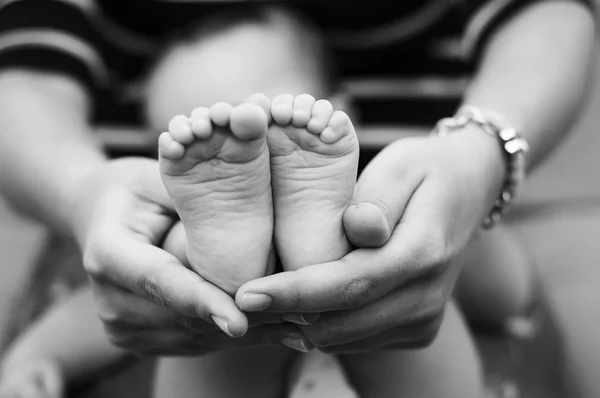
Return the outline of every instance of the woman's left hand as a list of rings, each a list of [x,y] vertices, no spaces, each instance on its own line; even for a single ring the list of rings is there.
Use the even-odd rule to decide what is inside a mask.
[[[458,261],[452,261],[463,249],[490,209],[501,188],[505,167],[502,152],[494,138],[474,128],[469,128],[444,137],[423,137],[403,139],[388,146],[368,166],[359,179],[352,206],[348,208],[344,217],[346,232],[357,249],[340,260],[306,267],[296,271],[284,272],[248,282],[239,289],[235,300],[242,311],[262,311],[295,314],[297,322],[301,323],[301,313],[322,313],[317,324],[301,326],[306,338],[322,351],[338,353],[387,348],[406,348],[426,346],[434,339],[442,320],[444,309],[460,271]],[[258,295],[244,301],[247,293],[271,296],[261,303]]]

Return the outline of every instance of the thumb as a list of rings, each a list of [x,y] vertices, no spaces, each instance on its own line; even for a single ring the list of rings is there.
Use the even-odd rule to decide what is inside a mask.
[[[357,183],[352,203],[346,210],[343,217],[344,228],[349,241],[355,246],[360,248],[375,247],[381,246],[387,242],[400,219],[412,195],[423,181],[424,174],[406,164],[397,153],[399,141],[389,146],[379,153],[363,171]]]

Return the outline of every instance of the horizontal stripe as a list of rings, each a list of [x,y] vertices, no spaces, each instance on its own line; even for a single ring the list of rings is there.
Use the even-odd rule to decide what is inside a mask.
[[[432,99],[394,99],[388,98],[363,100],[358,98],[355,103],[361,117],[361,121],[365,124],[382,125],[395,125],[399,124],[432,127],[439,119],[453,115],[460,103],[460,97],[454,98]]]
[[[52,0],[51,2],[68,4],[69,5],[74,6],[81,9],[92,9],[94,6],[94,0]],[[22,3],[31,3],[29,4],[38,3],[36,4],[44,3],[48,3],[51,1],[45,0],[38,1],[30,0],[2,0],[0,3],[0,8],[5,6],[19,2]]]
[[[393,99],[394,98],[418,98],[422,99],[431,98],[455,98],[463,94],[469,80],[467,77],[448,78],[435,76],[428,77],[377,79],[350,79],[342,84],[342,90],[357,98]]]
[[[49,1],[18,0],[0,9],[0,32],[5,32],[20,29],[24,29],[37,28],[58,30],[66,32],[79,37],[85,41],[93,41],[94,33],[85,14],[85,11],[77,7],[72,6],[69,2]]]
[[[119,125],[102,124],[96,130],[101,140],[106,146],[111,147],[138,152],[148,151],[150,152],[156,149],[159,132],[149,133],[147,130]],[[362,150],[378,150],[395,141],[402,138],[427,135],[431,132],[431,129],[418,126],[399,125],[377,126],[363,126],[357,125],[357,133]]]
[[[542,0],[493,0],[485,3],[478,11],[474,13],[467,25],[464,36],[463,47],[465,55],[472,61],[476,61],[479,57],[486,42],[498,28],[513,16],[528,6],[539,2]],[[588,0],[572,0],[570,1],[586,5],[593,13],[595,9],[594,1]]]
[[[452,6],[451,2],[444,0],[434,0],[427,3],[413,13],[407,15],[403,15],[383,25],[362,30],[356,29],[349,31],[341,31],[329,33],[329,38],[333,46],[339,48],[349,48],[353,49],[368,48],[376,46],[386,46],[392,43],[396,43],[404,42],[413,38],[428,29],[443,17],[450,10]]]
[[[137,56],[154,56],[160,49],[161,43],[153,39],[134,32],[121,25],[113,18],[108,14],[104,13],[101,8],[97,7],[93,12],[88,12],[88,17],[92,25],[103,38],[113,46],[120,50],[123,50]]]
[[[108,81],[108,72],[103,60],[99,53],[87,43],[76,37],[69,35],[57,30],[43,29],[29,29],[31,30],[15,31],[6,34],[0,35],[0,52],[4,50],[21,46],[40,46],[53,49],[67,53],[82,60],[89,68],[96,80],[98,84],[105,85]]]
[[[78,58],[74,57],[67,53],[44,47],[15,47],[0,51],[0,69],[5,70],[10,69],[29,70],[46,73],[62,75],[80,82],[93,94],[97,93],[97,84],[90,70],[85,63]]]
[[[349,78],[356,78],[363,77],[367,78],[384,77],[388,77],[393,78],[399,76],[406,78],[425,75],[463,76],[473,70],[462,60],[452,59],[436,59],[412,53],[406,50],[400,53],[387,52],[378,54],[374,56],[368,53],[343,54],[339,54],[336,60],[337,68],[341,76]]]
[[[225,2],[236,3],[234,2],[240,3],[252,1],[256,2],[257,1],[271,1],[269,0],[156,0],[157,2],[161,3],[220,3]]]
[[[488,1],[471,19],[465,31],[463,45],[463,50],[466,54],[471,56],[475,53],[477,45],[487,27],[489,27],[494,19],[498,17],[503,11],[513,3],[517,2],[522,0],[496,0],[492,1]]]
[[[461,37],[449,37],[437,40],[433,40],[429,43],[428,48],[428,53],[434,58],[438,59],[461,60],[465,59],[465,51],[463,47],[463,41]]]
[[[401,125],[422,126],[430,128],[440,119],[454,114],[461,101],[462,93],[457,90],[454,95],[445,94],[444,96],[417,97],[379,96],[365,96],[350,94],[349,96],[359,116],[362,123],[379,126],[392,125]],[[134,100],[130,101],[119,101],[107,97],[100,100],[97,120],[106,123],[133,125],[144,123],[142,102]]]

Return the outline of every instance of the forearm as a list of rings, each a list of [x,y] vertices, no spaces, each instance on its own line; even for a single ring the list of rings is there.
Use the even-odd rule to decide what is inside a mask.
[[[574,2],[556,1],[547,1],[535,4],[513,19],[496,33],[489,43],[476,76],[464,99],[464,103],[492,110],[500,114],[521,130],[521,134],[529,142],[528,170],[536,166],[556,146],[569,130],[585,98],[589,81],[594,45],[594,18],[584,6]]]
[[[102,323],[96,314],[91,288],[84,288],[53,308],[27,330],[19,336],[7,351],[2,364],[2,371],[7,372],[31,361],[41,359],[53,361],[59,365],[67,380],[79,381],[83,378],[94,374],[106,367],[125,357],[127,352],[110,344],[106,337]]]
[[[0,190],[16,208],[66,233],[72,233],[71,216],[74,206],[73,188],[82,175],[106,160],[100,146],[93,137],[89,121],[89,100],[84,89],[75,82],[63,77],[32,72],[7,71],[0,74]]]

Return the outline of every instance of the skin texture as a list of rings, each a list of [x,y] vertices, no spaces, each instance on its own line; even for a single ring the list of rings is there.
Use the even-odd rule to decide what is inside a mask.
[[[236,107],[215,104],[210,108],[198,108],[193,111],[191,119],[183,115],[173,118],[168,130],[159,137],[159,160],[162,180],[185,228],[188,241],[187,257],[193,270],[229,294],[233,294],[244,282],[272,273],[273,266],[269,267],[273,236],[273,213],[269,157],[266,136],[268,124],[268,109],[263,109],[259,104],[266,108],[270,101],[264,96],[256,96],[256,102],[246,102]]]
[[[446,301],[460,271],[455,258],[465,246],[495,199],[503,180],[503,165],[498,144],[470,128],[446,138],[421,138],[400,140],[382,151],[367,168],[358,183],[354,203],[375,203],[383,212],[378,217],[388,220],[392,234],[386,245],[374,250],[358,249],[339,261],[304,268],[296,272],[275,275],[247,283],[237,292],[237,302],[243,310],[253,310],[242,302],[246,293],[265,294],[272,299],[268,311],[279,312],[323,312],[317,325],[303,327],[305,337],[315,345],[336,352],[375,345],[393,347],[411,347],[429,344],[436,334]],[[530,7],[500,30],[487,46],[479,72],[464,103],[492,108],[517,125],[524,126],[523,134],[533,147],[528,167],[538,164],[563,135],[584,95],[584,87],[590,63],[594,33],[592,17],[583,6],[564,2],[547,2]],[[355,322],[376,315],[374,322]],[[519,92],[519,101],[514,100],[513,92]],[[556,65],[556,69],[548,69],[546,65]],[[524,104],[536,104],[532,109]]]
[[[180,261],[157,247],[174,221],[174,212],[157,177],[157,162],[128,160],[107,163],[92,138],[86,121],[85,92],[77,83],[44,74],[4,72],[0,77],[0,105],[11,112],[1,112],[0,153],[1,186],[15,205],[78,238],[84,255],[86,271],[90,274],[110,340],[139,352],[178,353],[190,347],[192,331],[179,327],[195,317],[210,323],[209,315],[217,313],[229,320],[230,332],[244,334],[248,322],[227,294],[214,289],[181,265]],[[496,146],[466,133],[447,139],[457,144],[440,159],[441,138],[404,140],[391,145],[378,156],[358,183],[363,193],[354,197],[355,203],[372,202],[369,193],[381,191],[384,184],[390,194],[379,199],[378,207],[391,210],[384,215],[395,228],[387,244],[376,250],[357,249],[340,261],[313,266],[247,283],[238,291],[237,304],[248,311],[243,302],[245,293],[267,293],[272,299],[260,308],[281,313],[324,313],[317,325],[303,327],[306,343],[339,351],[380,346],[403,347],[426,345],[435,337],[445,303],[460,270],[450,261],[464,246],[491,205],[501,183],[502,168]],[[493,108],[524,128],[533,150],[531,160],[534,165],[559,141],[583,96],[593,38],[593,18],[580,5],[546,1],[531,7],[500,30],[488,46],[477,77],[465,102]],[[354,323],[353,318],[379,314],[371,323]],[[490,154],[472,159],[467,170],[460,159],[475,154]],[[417,166],[400,161],[404,155],[416,158]],[[288,329],[267,338],[275,340],[292,332]],[[27,101],[28,108],[19,107],[15,95]],[[512,93],[518,87],[520,102],[515,102]],[[543,43],[538,38],[557,38]],[[532,110],[523,104],[536,104]]]
[[[343,212],[351,202],[356,181],[359,151],[358,140],[352,122],[345,112],[335,109],[329,101],[315,98],[305,93],[295,97],[285,93],[274,98],[271,105],[271,111],[274,121],[269,130],[268,139],[271,164],[271,179],[275,216],[275,239],[277,250],[284,270],[295,270],[304,266],[339,259],[352,249],[343,231],[342,219]]]

